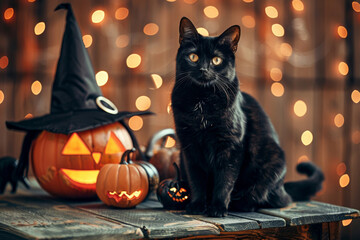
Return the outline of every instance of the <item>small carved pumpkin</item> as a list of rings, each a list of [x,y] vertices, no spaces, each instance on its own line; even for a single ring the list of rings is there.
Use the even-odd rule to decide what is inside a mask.
[[[108,163],[119,163],[122,155],[125,150],[134,147],[131,138],[127,130],[122,124],[117,122],[86,131],[74,133],[69,135],[53,133],[44,130],[36,139],[33,143],[30,156],[34,174],[43,189],[54,196],[68,198],[90,198],[96,196],[96,182],[97,176],[101,167]]]
[[[134,152],[136,149],[126,150],[123,155],[120,164],[107,164],[101,169],[97,179],[96,188],[96,192],[101,201],[108,205],[123,208],[131,208],[142,202],[146,197],[148,193],[149,187],[148,177],[146,172],[143,167],[135,163],[132,163],[130,159],[130,153]]]
[[[161,182],[157,191],[157,195],[159,200],[163,205],[164,209],[176,210],[180,210],[185,209],[186,205],[190,202],[190,191],[188,185],[186,181],[182,181],[179,168],[175,162],[173,165],[176,170],[177,175],[176,175],[175,179],[166,179]]]

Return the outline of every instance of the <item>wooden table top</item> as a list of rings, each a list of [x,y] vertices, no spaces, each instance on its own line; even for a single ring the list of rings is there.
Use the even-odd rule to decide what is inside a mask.
[[[346,219],[359,218],[359,210],[318,202],[314,201],[306,202],[296,202],[285,208],[279,209],[262,209],[257,212],[230,212],[228,217],[220,218],[214,218],[198,215],[188,215],[182,211],[165,211],[159,202],[153,196],[133,209],[120,209],[108,207],[99,201],[86,202],[72,201],[66,201],[53,198],[38,188],[29,191],[21,190],[15,195],[8,194],[0,195],[0,239],[6,239],[12,236],[29,239],[61,239],[65,238],[110,239],[169,238],[213,235],[254,229],[277,228],[310,224],[340,221]]]

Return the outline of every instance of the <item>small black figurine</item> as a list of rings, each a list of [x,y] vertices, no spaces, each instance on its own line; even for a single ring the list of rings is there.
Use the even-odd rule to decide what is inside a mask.
[[[11,184],[12,188],[11,193],[15,193],[16,192],[17,186],[18,181],[22,182],[26,188],[30,188],[26,181],[24,177],[17,177],[16,171],[18,163],[16,159],[12,157],[7,156],[5,157],[0,158],[0,194],[3,194],[5,190],[6,186],[8,182]]]

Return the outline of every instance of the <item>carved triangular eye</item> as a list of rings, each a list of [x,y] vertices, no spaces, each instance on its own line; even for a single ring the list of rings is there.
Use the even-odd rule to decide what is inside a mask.
[[[77,133],[73,133],[65,145],[62,151],[62,154],[65,155],[90,155],[91,153],[86,145]]]
[[[105,148],[105,154],[115,154],[125,152],[126,149],[122,143],[116,136],[113,132],[111,132],[109,141],[108,142]]]

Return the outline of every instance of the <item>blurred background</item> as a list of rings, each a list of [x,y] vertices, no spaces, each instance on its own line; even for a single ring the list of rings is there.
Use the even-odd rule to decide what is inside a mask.
[[[225,1],[215,0],[96,0],[86,1],[72,0],[72,6],[83,36],[83,41],[90,55],[96,75],[96,79],[105,96],[115,103],[120,110],[152,110],[157,116],[130,118],[129,123],[142,145],[146,145],[151,136],[160,129],[174,127],[171,110],[170,96],[175,76],[175,59],[178,46],[178,27],[181,17],[185,16],[192,20],[200,34],[214,36],[221,34],[229,26],[237,24],[241,26],[242,33],[236,57],[238,77],[243,91],[249,92],[260,102],[272,120],[287,156],[287,180],[301,179],[295,170],[296,163],[303,161],[313,161],[322,168],[326,176],[325,186],[314,200],[360,209],[360,106],[360,67],[360,48],[357,43],[360,39],[360,1],[342,0],[229,0]],[[5,120],[19,120],[49,113],[51,90],[64,31],[66,11],[52,11],[62,1],[28,0],[1,0],[0,5],[0,155],[19,156],[24,133],[6,130]],[[360,224],[358,220],[347,220],[342,222],[342,239],[360,237]]]

